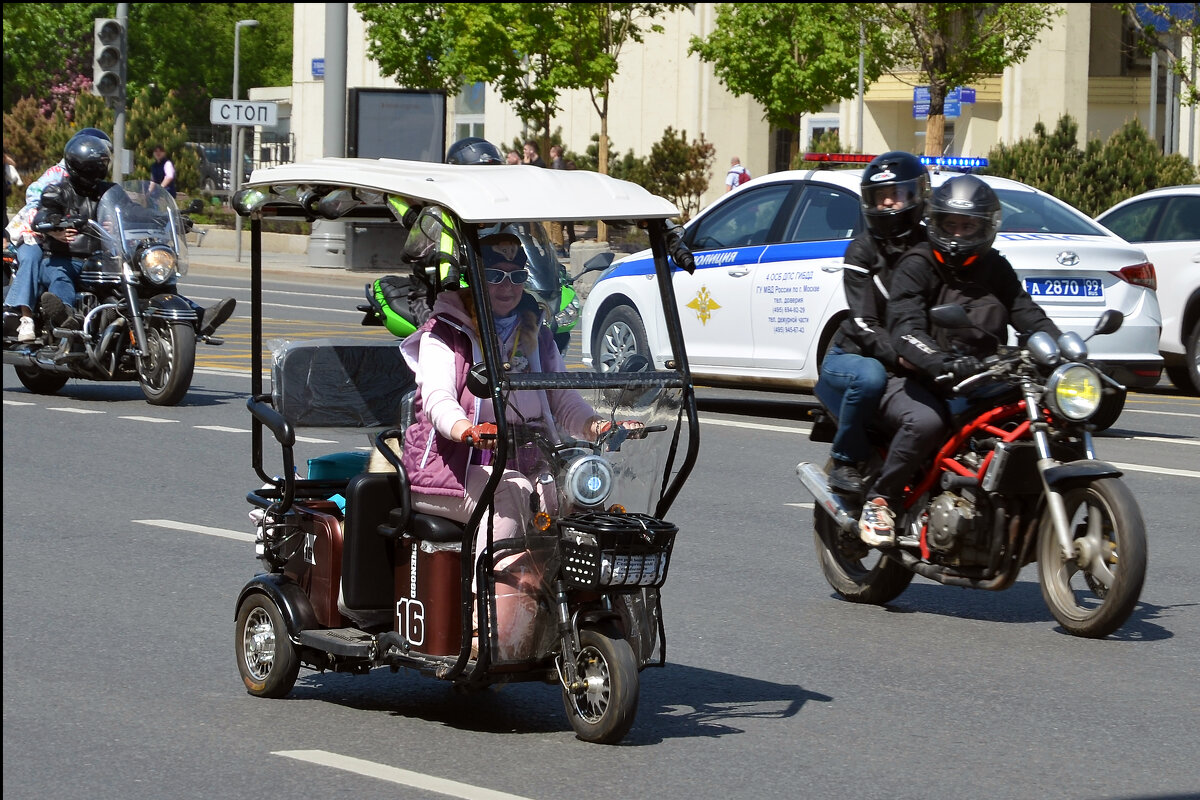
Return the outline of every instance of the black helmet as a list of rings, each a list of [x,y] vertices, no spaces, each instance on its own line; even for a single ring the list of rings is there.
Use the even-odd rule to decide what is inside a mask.
[[[64,162],[71,181],[77,188],[87,190],[107,177],[112,157],[111,142],[89,134],[76,134],[67,144],[64,150]]]
[[[107,133],[100,129],[92,127],[86,127],[76,132],[72,138],[79,136],[90,135],[101,139],[111,144],[111,139]]]
[[[503,164],[504,160],[498,148],[486,140],[479,137],[468,137],[457,141],[451,145],[446,154],[446,163],[459,165],[482,164]]]
[[[953,268],[967,266],[992,247],[1001,220],[1001,204],[994,190],[975,175],[962,175],[950,179],[935,190],[928,204],[926,223],[929,240],[939,261]]]
[[[915,243],[929,194],[930,181],[928,171],[917,156],[904,151],[892,151],[875,157],[863,172],[861,183],[861,201],[868,231],[886,249],[894,251],[903,250]]]

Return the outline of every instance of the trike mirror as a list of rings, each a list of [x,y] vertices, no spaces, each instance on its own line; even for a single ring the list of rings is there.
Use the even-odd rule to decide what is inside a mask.
[[[486,363],[480,362],[473,365],[469,370],[467,376],[467,387],[471,394],[477,397],[486,399],[491,397],[491,382],[489,373]]]

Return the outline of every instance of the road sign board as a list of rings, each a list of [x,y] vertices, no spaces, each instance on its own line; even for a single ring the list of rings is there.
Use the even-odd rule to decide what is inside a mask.
[[[325,74],[325,61],[323,57],[318,58],[313,58],[311,62],[311,74],[314,79],[321,78],[323,79]]]
[[[278,122],[278,104],[273,102],[214,99],[210,100],[210,123],[218,125],[237,125],[274,127]]]
[[[929,116],[930,99],[929,86],[915,86],[913,92],[913,119],[925,119]],[[960,94],[960,88],[956,87],[947,92],[943,105],[943,113],[946,118],[957,118],[961,115]],[[970,89],[972,98],[969,102],[973,102],[974,90]]]

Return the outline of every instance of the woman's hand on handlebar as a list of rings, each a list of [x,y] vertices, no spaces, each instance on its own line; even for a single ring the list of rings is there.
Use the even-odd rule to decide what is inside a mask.
[[[634,431],[639,430],[645,427],[644,423],[638,420],[627,420],[616,422],[598,419],[593,421],[592,428],[593,435],[598,438],[612,431],[614,427],[619,427],[629,431]]]
[[[497,436],[497,426],[493,423],[483,423],[476,425],[468,425],[459,435],[459,441],[475,448],[489,450],[494,449]]]

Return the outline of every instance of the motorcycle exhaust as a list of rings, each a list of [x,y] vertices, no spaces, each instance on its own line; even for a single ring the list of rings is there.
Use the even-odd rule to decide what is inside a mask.
[[[3,356],[3,363],[21,367],[34,368],[48,372],[71,373],[72,369],[68,366],[39,359],[36,353],[5,350]]]
[[[797,465],[796,470],[801,482],[817,502],[842,530],[848,533],[853,533],[857,532],[858,520],[847,509],[841,499],[829,489],[825,473],[815,465],[807,462],[801,462]]]

